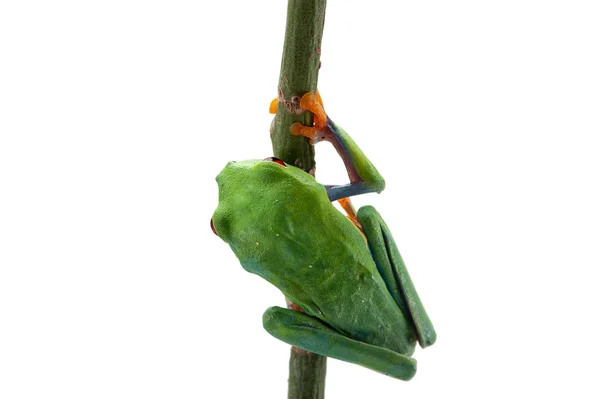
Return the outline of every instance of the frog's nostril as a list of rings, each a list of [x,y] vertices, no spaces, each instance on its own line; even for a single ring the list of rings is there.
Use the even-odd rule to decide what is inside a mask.
[[[213,219],[214,218],[211,218],[210,223],[211,228],[214,234],[218,236],[218,235],[214,226]]]

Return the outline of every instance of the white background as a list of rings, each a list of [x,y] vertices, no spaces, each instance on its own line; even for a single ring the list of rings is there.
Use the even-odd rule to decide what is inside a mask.
[[[263,331],[260,318],[266,307],[285,303],[278,290],[242,269],[226,244],[213,235],[208,224],[218,199],[215,177],[227,161],[270,156],[268,103],[276,93],[286,14],[286,1],[118,1],[2,1],[0,16],[0,398],[139,398],[286,397],[288,347]],[[388,221],[438,333],[437,344],[415,354],[420,370],[410,383],[395,380],[355,365],[329,359],[326,398],[404,397],[412,398],[598,397],[599,314],[600,220],[599,204],[600,10],[595,1],[371,1],[329,1],[319,83],[328,113],[354,137],[388,180],[384,194],[358,197],[355,204],[374,204]],[[318,180],[329,183],[345,180],[342,164],[327,144],[318,145]]]

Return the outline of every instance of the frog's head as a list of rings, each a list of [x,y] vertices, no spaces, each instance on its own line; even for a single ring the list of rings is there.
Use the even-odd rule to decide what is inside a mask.
[[[274,231],[279,230],[291,220],[306,217],[306,210],[323,202],[328,203],[326,189],[311,176],[301,169],[287,164],[277,158],[272,157],[261,160],[233,161],[228,163],[216,178],[219,189],[219,204],[211,220],[212,230],[222,239],[233,246],[244,245],[252,240],[253,245],[261,240],[273,240]]]

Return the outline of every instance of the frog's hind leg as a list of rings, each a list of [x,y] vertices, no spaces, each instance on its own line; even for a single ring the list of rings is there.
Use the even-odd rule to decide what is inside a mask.
[[[263,314],[263,326],[273,336],[287,343],[302,349],[325,356],[354,363],[402,380],[409,380],[416,374],[416,360],[390,350],[365,343],[346,337],[316,318],[300,312],[279,307],[271,307]]]
[[[359,209],[357,217],[367,238],[372,255],[378,269],[385,282],[388,289],[404,313],[412,319],[420,346],[424,348],[433,344],[436,339],[436,332],[423,306],[390,231],[380,215],[372,206],[364,206]]]

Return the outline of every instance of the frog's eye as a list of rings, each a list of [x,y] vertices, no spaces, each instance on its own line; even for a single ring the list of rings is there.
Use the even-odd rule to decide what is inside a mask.
[[[278,158],[274,157],[268,157],[264,159],[263,160],[263,161],[267,161],[274,162],[285,167],[287,167],[286,163]]]
[[[218,236],[218,235],[214,226],[213,220],[211,217],[210,224],[211,228],[214,234]]]

